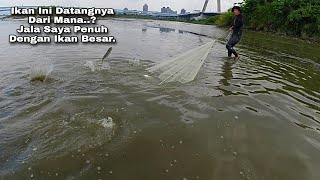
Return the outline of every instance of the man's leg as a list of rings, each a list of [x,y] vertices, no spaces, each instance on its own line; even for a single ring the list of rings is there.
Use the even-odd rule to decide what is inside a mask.
[[[239,55],[233,48],[237,43],[238,45],[239,40],[240,42],[240,37],[236,36],[232,36],[229,41],[227,45],[228,51],[228,52],[232,52],[230,53],[234,54],[236,60],[239,59]]]
[[[228,57],[231,57],[232,56],[232,52],[228,49]]]
[[[233,51],[232,53],[236,56],[234,57],[238,57],[238,54],[232,47]]]
[[[228,50],[228,57],[231,57],[232,53],[233,55],[234,53],[235,57],[238,57],[238,54],[233,48],[239,41],[240,38],[236,36],[232,36],[229,40],[226,46],[226,47]]]
[[[228,51],[228,57],[231,57],[232,53],[232,36],[227,43],[226,47]]]

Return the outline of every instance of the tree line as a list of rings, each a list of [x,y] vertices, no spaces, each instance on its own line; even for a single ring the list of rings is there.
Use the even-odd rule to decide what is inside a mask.
[[[320,0],[245,0],[244,4],[241,6],[242,12],[244,16],[244,20],[245,28],[249,29],[273,32],[281,33],[295,36],[304,37],[320,37]],[[228,12],[223,14],[216,18],[215,24],[218,26],[230,26],[234,19],[234,18],[232,13],[230,9]]]

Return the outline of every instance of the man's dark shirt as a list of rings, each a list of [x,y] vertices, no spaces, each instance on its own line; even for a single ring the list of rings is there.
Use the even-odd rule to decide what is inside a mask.
[[[240,38],[242,34],[243,24],[243,17],[241,13],[237,15],[235,21],[234,20],[233,32],[233,36],[235,36],[235,35],[239,37]]]

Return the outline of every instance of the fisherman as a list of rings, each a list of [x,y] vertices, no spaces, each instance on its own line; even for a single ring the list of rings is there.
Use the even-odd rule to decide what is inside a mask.
[[[241,10],[239,6],[234,6],[232,9],[233,14],[236,16],[233,26],[230,29],[230,31],[234,31],[232,33],[232,35],[227,44],[226,47],[228,50],[228,57],[231,57],[233,53],[235,56],[235,60],[237,60],[239,59],[239,55],[233,48],[240,40],[242,34],[243,24],[243,17],[241,13]]]

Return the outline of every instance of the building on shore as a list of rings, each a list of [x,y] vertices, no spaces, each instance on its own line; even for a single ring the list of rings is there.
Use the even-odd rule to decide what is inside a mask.
[[[148,12],[148,5],[146,4],[143,5],[143,10],[144,12]]]
[[[172,10],[170,7],[162,7],[161,9],[161,13],[172,14],[177,14],[177,11]]]
[[[181,14],[186,14],[186,10],[185,9],[181,9],[180,15]]]
[[[161,9],[161,13],[166,13],[166,7],[162,7]]]

